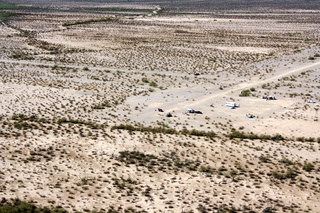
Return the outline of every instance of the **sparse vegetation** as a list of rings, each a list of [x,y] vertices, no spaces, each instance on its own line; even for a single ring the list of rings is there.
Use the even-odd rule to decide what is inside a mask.
[[[281,140],[285,140],[285,138],[279,134],[276,134],[272,136],[270,135],[259,135],[252,133],[247,133],[236,131],[234,131],[227,135],[231,139],[235,138],[246,139],[256,140],[254,139],[268,140],[272,140],[276,141]]]
[[[97,19],[92,19],[81,21],[71,22],[63,23],[62,26],[66,26],[65,27],[77,25],[86,24],[101,22],[108,22],[113,21],[115,20],[111,17],[107,17],[103,18]]]
[[[319,212],[319,180],[320,164],[318,159],[320,138],[317,129],[319,118],[319,83],[318,62],[320,25],[314,1],[290,1],[290,5],[279,2],[232,1],[216,2],[166,1],[157,6],[152,1],[145,4],[134,2],[111,2],[107,5],[101,1],[94,0],[88,5],[84,2],[41,2],[41,7],[31,0],[22,7],[4,3],[0,11],[3,20],[0,24],[0,143],[1,153],[0,190],[2,197],[0,206],[11,205],[8,211],[57,212],[238,212]],[[28,202],[15,205],[14,196]],[[227,107],[225,102],[235,102],[237,107]]]

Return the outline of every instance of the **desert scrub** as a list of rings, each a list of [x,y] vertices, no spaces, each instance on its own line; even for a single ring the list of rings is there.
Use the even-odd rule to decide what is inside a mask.
[[[274,177],[274,178],[279,180],[290,179],[294,179],[296,176],[296,172],[294,170],[290,169],[288,169],[285,173],[281,172],[273,171],[272,173],[272,177]]]
[[[303,166],[303,170],[308,171],[306,172],[310,172],[314,169],[314,165],[310,163],[305,163]]]
[[[157,87],[158,86],[156,82],[153,81],[149,83],[149,86],[153,87]]]
[[[284,158],[279,161],[287,166],[295,164],[290,160],[286,158]]]
[[[157,168],[157,171],[174,171],[178,170],[187,171],[197,171],[207,173],[211,173],[214,169],[208,166],[201,166],[201,161],[195,161],[187,159],[181,159],[177,156],[168,155],[164,157],[158,156],[151,154],[145,154],[141,152],[137,151],[121,151],[116,159],[117,160],[128,165],[133,164],[137,166],[141,166],[145,167],[150,171],[156,171],[153,169]]]
[[[111,107],[111,105],[108,101],[104,101],[104,102],[97,104],[94,105],[93,104],[92,109],[103,109]]]
[[[20,130],[23,129],[37,129],[39,128],[37,124],[45,123],[49,123],[49,120],[48,120],[44,118],[39,118],[35,115],[28,116],[23,114],[15,114],[10,118],[15,121],[14,122],[13,124],[14,128],[16,128]]]
[[[281,135],[279,134],[272,135],[274,136],[268,135],[259,135],[252,133],[247,133],[236,131],[234,131],[227,135],[230,139],[238,138],[243,139],[248,139],[252,140],[257,139],[266,140],[270,140],[277,141],[286,139]]]
[[[259,157],[259,161],[263,163],[269,163],[270,162],[270,158],[267,156],[262,155],[260,156]]]
[[[159,158],[154,155],[150,154],[145,154],[141,152],[137,151],[123,151],[119,152],[119,157],[116,159],[119,161],[128,164],[135,164],[139,166],[144,166],[146,167],[150,165],[151,166],[153,166],[158,165],[157,161],[158,159]]]
[[[83,24],[87,24],[101,22],[107,22],[115,20],[111,17],[104,17],[106,18],[97,19],[93,19],[81,21],[71,22],[63,23],[62,26],[70,26]]]
[[[251,90],[242,90],[239,95],[241,97],[247,97],[251,95]]]
[[[67,213],[68,211],[64,209],[59,207],[55,208],[42,207],[38,207],[33,204],[32,204],[16,199],[10,202],[3,198],[1,202],[0,203],[0,212],[3,213],[8,213],[23,212],[42,213],[44,212],[49,213]]]
[[[111,130],[119,129],[131,131],[149,132],[154,133],[174,134],[178,134],[178,133],[175,129],[169,128],[163,126],[157,127],[153,127],[147,126],[147,127],[142,125],[136,126],[134,126],[130,124],[122,124],[111,127]]]
[[[170,128],[167,126],[163,126],[163,125],[158,127],[144,126],[142,125],[134,126],[130,124],[119,124],[121,125],[116,125],[111,128],[111,130],[120,129],[130,131],[135,131],[146,132],[155,133],[174,134],[180,134],[194,136],[207,137],[212,138],[217,136],[215,132],[211,131],[205,132],[207,131],[195,130],[196,129],[190,130],[184,128],[180,131],[175,130],[177,129]]]
[[[7,12],[0,12],[0,22],[5,22],[12,14]]]
[[[27,54],[23,52],[16,52],[12,54],[11,57],[11,58],[15,59],[28,60],[34,60],[34,57]]]
[[[103,127],[103,125],[98,124],[91,121],[85,121],[77,119],[69,118],[62,117],[64,118],[59,118],[56,122],[59,124],[70,123],[72,124],[85,125],[92,129],[98,129]]]
[[[199,167],[198,171],[204,173],[212,173],[216,170],[210,166],[203,166],[203,165]]]

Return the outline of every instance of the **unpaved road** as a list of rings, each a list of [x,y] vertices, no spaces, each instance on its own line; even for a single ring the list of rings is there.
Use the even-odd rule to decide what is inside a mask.
[[[263,84],[272,82],[282,78],[286,76],[288,76],[305,71],[312,69],[319,69],[320,67],[320,60],[318,60],[318,61],[306,64],[304,64],[298,67],[293,68],[286,70],[282,73],[266,79],[259,81],[257,81],[242,83],[233,88],[220,91],[212,95],[204,97],[202,99],[197,101],[196,105],[201,105],[211,99],[217,97],[226,95],[233,92],[236,92]]]
[[[263,80],[241,83],[231,88],[227,88],[223,90],[219,90],[217,91],[213,94],[208,95],[204,95],[201,97],[198,96],[196,101],[192,103],[192,107],[200,109],[204,104],[209,103],[214,99],[216,98],[225,96],[232,93],[237,94],[239,94],[241,90],[248,89],[252,87],[256,87],[256,86],[272,82],[282,78],[286,76],[289,76],[295,74],[312,69],[319,69],[320,67],[320,61],[319,59],[316,61],[306,63],[308,64],[303,64],[297,67],[284,70],[279,74],[273,76],[269,78]],[[162,107],[166,109],[166,111],[179,111],[187,109],[185,108],[191,105],[189,101],[181,101],[180,99],[179,103],[173,103],[175,102],[161,104],[157,107]],[[191,89],[190,88],[186,88],[186,91]]]

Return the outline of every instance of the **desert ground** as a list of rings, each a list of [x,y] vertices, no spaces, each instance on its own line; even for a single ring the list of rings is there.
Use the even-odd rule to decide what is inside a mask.
[[[320,123],[319,118],[320,86],[320,6],[314,1],[284,3],[269,1],[207,1],[102,1],[36,1],[0,0],[0,116],[0,192],[1,206],[17,199],[41,207],[62,208],[69,212],[320,212]],[[237,107],[226,106],[226,102],[236,103]]]

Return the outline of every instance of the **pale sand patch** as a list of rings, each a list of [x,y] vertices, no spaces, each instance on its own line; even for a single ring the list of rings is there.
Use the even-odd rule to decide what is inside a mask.
[[[231,47],[225,46],[216,46],[206,45],[207,48],[212,48],[222,50],[233,51],[237,52],[241,52],[258,53],[267,54],[273,51],[275,50],[271,48],[253,47],[245,47],[233,46],[235,47],[229,46]]]

